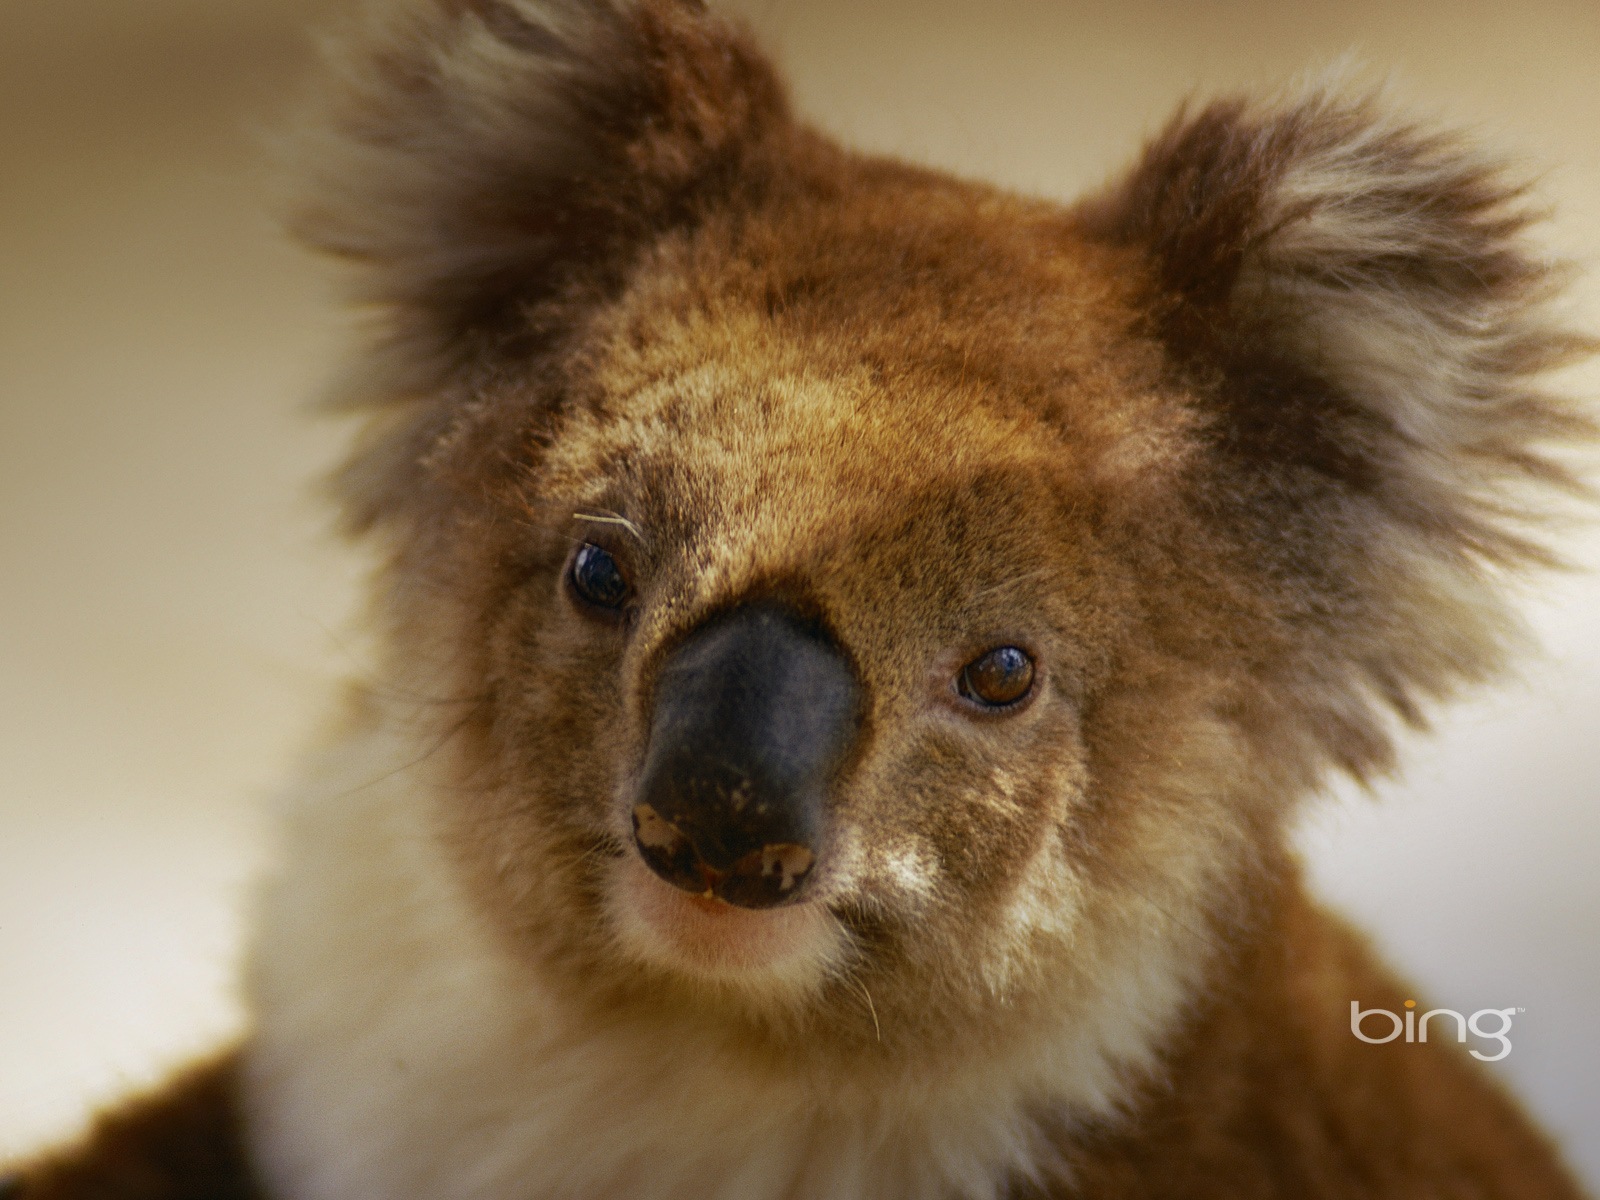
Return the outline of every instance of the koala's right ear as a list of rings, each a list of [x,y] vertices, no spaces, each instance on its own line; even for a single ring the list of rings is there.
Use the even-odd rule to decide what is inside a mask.
[[[294,231],[311,246],[360,265],[358,300],[399,310],[424,326],[407,328],[445,350],[460,338],[503,334],[521,310],[556,290],[574,264],[609,265],[643,232],[689,218],[707,191],[732,180],[738,160],[787,114],[784,92],[770,67],[736,28],[684,0],[400,0],[369,6],[363,27],[332,45],[327,112],[311,122],[304,148],[305,196],[292,220]]]
[[[339,480],[350,526],[358,532],[385,518],[421,483],[422,461],[451,425],[444,394],[485,363],[531,354],[624,277],[631,256],[651,237],[682,224],[761,173],[751,165],[788,121],[785,89],[740,29],[688,0],[371,0],[353,29],[329,42],[327,84],[293,151],[302,188],[289,223],[300,240],[350,264],[355,302],[377,317],[379,343],[336,397],[344,407],[388,409]]]

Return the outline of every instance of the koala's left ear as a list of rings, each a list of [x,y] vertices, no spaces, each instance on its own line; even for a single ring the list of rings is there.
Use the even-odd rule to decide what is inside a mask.
[[[740,166],[768,132],[786,122],[787,99],[776,75],[738,27],[690,0],[369,0],[357,27],[331,40],[323,112],[309,121],[297,155],[302,197],[290,219],[302,241],[357,266],[358,299],[410,315],[405,335],[448,349],[455,339],[502,335],[529,307],[569,283],[575,270],[601,275],[644,236],[685,220],[714,192],[737,185]]]
[[[1361,527],[1375,534],[1402,524],[1439,541],[1438,553],[1516,560],[1538,552],[1505,521],[1505,485],[1519,479],[1564,480],[1543,447],[1585,436],[1589,426],[1569,403],[1540,391],[1534,377],[1593,347],[1552,320],[1547,305],[1562,277],[1528,246],[1525,189],[1461,137],[1395,119],[1379,96],[1322,89],[1277,104],[1224,101],[1179,117],[1149,145],[1130,175],[1081,207],[1082,226],[1090,237],[1134,250],[1148,264],[1150,325],[1189,391],[1201,398],[1228,490],[1256,507],[1289,497],[1298,505],[1362,498]]]

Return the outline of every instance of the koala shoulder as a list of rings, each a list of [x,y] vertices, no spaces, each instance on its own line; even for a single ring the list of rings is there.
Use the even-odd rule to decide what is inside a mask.
[[[83,1139],[29,1166],[25,1173],[0,1181],[0,1196],[8,1200],[185,1200],[264,1200],[246,1151],[238,1087],[238,1058],[232,1053],[188,1070],[147,1095],[124,1103],[97,1119]]]

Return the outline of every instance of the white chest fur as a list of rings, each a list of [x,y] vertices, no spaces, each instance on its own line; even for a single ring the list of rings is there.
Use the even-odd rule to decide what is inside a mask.
[[[1117,1103],[1116,1079],[1148,1051],[1149,1037],[1179,1004],[1179,974],[1161,954],[1143,956],[1107,989],[1104,1006],[1010,1063],[988,1061],[926,1093],[827,1086],[755,1074],[698,1045],[594,1026],[556,1003],[527,971],[498,954],[453,879],[429,831],[425,796],[395,742],[374,734],[333,755],[289,815],[287,865],[265,890],[248,986],[256,1023],[248,1058],[247,1108],[252,1152],[276,1200],[691,1200],[942,1200],[949,1197],[993,1200],[1011,1175],[1049,1170],[1053,1156],[1027,1110],[1048,1097],[1057,1111],[1105,1112]]]

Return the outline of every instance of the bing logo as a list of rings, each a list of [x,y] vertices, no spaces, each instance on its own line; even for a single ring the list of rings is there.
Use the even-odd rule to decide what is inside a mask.
[[[1468,1052],[1480,1061],[1493,1062],[1505,1058],[1512,1049],[1509,1034],[1514,1014],[1526,1011],[1522,1008],[1485,1009],[1474,1012],[1469,1018],[1454,1010],[1434,1009],[1418,1015],[1415,1000],[1407,999],[1403,1015],[1381,1008],[1361,1009],[1358,1001],[1351,1001],[1350,1028],[1355,1037],[1368,1044],[1385,1044],[1404,1036],[1405,1042],[1428,1042],[1429,1021],[1441,1018],[1453,1023],[1458,1042],[1466,1042],[1468,1031],[1480,1038],[1500,1044],[1497,1052],[1488,1055],[1475,1048]],[[1388,1022],[1388,1030],[1378,1037],[1364,1031],[1364,1026],[1372,1019]],[[1497,1028],[1485,1028],[1484,1022],[1493,1020]]]

